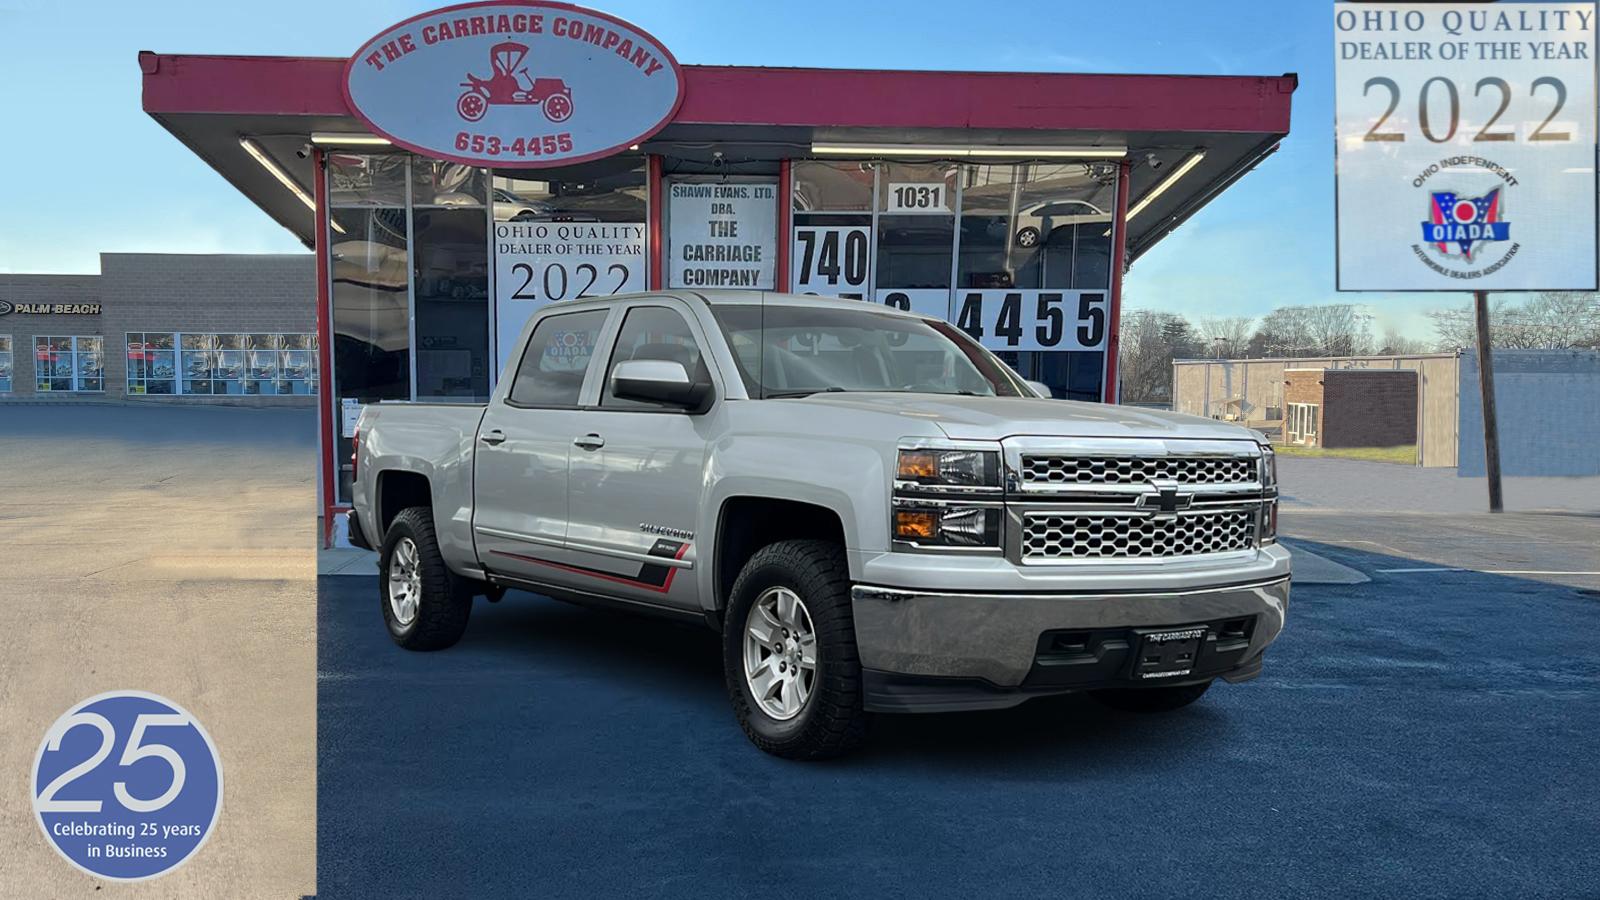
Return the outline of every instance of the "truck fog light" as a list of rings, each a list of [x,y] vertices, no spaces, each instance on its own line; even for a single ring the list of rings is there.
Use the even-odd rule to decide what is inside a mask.
[[[1276,538],[1278,522],[1278,501],[1274,499],[1263,505],[1261,518],[1260,537],[1259,544],[1264,545],[1276,542]]]
[[[933,539],[936,535],[938,530],[938,517],[933,511],[920,511],[900,510],[895,513],[895,535],[897,539],[912,541]]]
[[[894,537],[896,541],[909,543],[924,547],[1000,547],[1000,509],[988,507],[948,506],[935,508],[900,509],[895,511]]]

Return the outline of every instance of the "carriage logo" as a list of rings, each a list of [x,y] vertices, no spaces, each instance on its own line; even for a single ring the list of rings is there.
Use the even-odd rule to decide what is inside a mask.
[[[1480,197],[1463,197],[1450,191],[1430,192],[1429,218],[1421,223],[1424,243],[1433,244],[1441,254],[1473,263],[1484,242],[1509,241],[1510,223],[1505,220],[1500,187]]]
[[[0,316],[8,315],[13,312],[15,306],[9,301],[0,300]]]
[[[457,98],[456,109],[462,119],[473,123],[484,117],[490,105],[536,105],[541,107],[546,118],[555,124],[564,121],[572,115],[574,109],[571,90],[562,79],[551,77],[533,77],[523,64],[529,51],[528,45],[513,41],[505,41],[492,46],[490,50],[491,74],[485,78],[468,72],[460,86],[467,89]]]

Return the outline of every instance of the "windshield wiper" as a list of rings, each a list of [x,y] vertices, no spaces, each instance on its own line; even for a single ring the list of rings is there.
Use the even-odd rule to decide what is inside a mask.
[[[809,396],[816,393],[823,392],[829,393],[846,392],[846,389],[835,386],[830,386],[822,388],[798,391],[794,391],[770,393],[764,394],[764,398],[769,399],[799,398]]]

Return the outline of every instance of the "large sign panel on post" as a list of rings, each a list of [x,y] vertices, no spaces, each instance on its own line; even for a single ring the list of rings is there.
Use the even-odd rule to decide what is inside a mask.
[[[652,135],[672,118],[683,97],[683,75],[672,54],[649,34],[613,16],[569,5],[535,0],[508,0],[453,6],[416,16],[388,29],[364,44],[345,65],[344,92],[351,110],[376,132],[398,145],[432,157],[476,165],[528,168],[570,164],[611,155]]]
[[[1423,291],[1592,290],[1596,288],[1596,114],[1595,3],[1339,3],[1334,5],[1338,289],[1345,291]]]

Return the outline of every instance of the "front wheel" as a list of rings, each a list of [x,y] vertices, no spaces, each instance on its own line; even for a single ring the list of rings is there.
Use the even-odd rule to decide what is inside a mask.
[[[750,740],[765,752],[789,759],[819,759],[839,755],[860,746],[865,736],[868,717],[862,707],[860,666],[853,625],[847,565],[841,548],[823,541],[799,540],[778,542],[759,550],[744,567],[732,589],[723,635],[726,683],[737,719]]]
[[[444,649],[457,643],[465,630],[471,610],[473,595],[466,581],[449,571],[439,550],[430,508],[412,507],[400,512],[391,523],[380,551],[379,584],[383,617],[391,638],[405,649],[422,651]]]
[[[1154,688],[1127,688],[1095,690],[1090,692],[1095,699],[1105,705],[1118,710],[1145,713],[1155,713],[1172,711],[1189,705],[1206,693],[1212,682],[1208,680],[1199,684]]]

